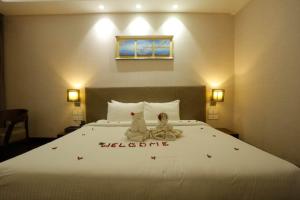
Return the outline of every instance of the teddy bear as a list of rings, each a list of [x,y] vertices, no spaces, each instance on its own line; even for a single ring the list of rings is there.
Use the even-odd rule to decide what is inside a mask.
[[[135,113],[131,112],[132,120],[131,127],[127,130],[125,134],[129,140],[133,141],[140,142],[144,141],[149,138],[149,132],[147,129],[145,121],[143,112]]]
[[[168,124],[168,115],[165,113],[161,113],[158,115],[158,119],[159,123],[154,130],[151,131],[151,136],[153,139],[162,140],[176,140],[176,138],[180,137],[182,133],[182,131],[177,129],[173,129],[173,126],[170,124]]]

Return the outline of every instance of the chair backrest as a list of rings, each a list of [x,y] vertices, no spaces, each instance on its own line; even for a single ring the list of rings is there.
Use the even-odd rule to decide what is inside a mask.
[[[24,109],[9,109],[7,110],[1,110],[0,113],[0,125],[1,127],[5,127],[6,122],[9,122],[13,124],[24,121],[28,119],[28,110]]]

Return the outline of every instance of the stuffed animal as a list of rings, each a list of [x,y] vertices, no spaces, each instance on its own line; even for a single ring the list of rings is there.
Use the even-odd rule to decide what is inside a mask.
[[[151,137],[158,140],[176,140],[176,138],[180,137],[182,133],[182,131],[177,129],[173,129],[173,126],[169,124],[168,123],[168,115],[165,113],[160,113],[158,116],[159,123],[155,130],[151,130]]]
[[[166,132],[173,130],[173,129],[172,125],[168,124],[168,115],[165,113],[160,113],[158,116],[159,123],[157,127],[155,128],[158,130],[162,130]]]
[[[127,130],[125,134],[129,140],[139,142],[144,141],[149,138],[149,132],[148,132],[144,118],[144,116],[143,112],[138,113],[134,113],[132,112],[131,114],[132,118],[132,122],[131,127]]]

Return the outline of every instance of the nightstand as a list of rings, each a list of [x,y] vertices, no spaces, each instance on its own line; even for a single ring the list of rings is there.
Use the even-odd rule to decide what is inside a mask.
[[[237,133],[225,128],[215,128],[218,130],[230,135],[238,139],[239,139],[239,133]]]
[[[70,133],[82,127],[80,126],[68,126],[70,127],[66,127],[64,130],[64,132],[57,135],[57,138],[61,137],[68,134],[69,133]]]

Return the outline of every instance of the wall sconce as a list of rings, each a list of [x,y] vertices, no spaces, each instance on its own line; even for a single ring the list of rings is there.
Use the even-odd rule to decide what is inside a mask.
[[[80,90],[78,89],[68,89],[67,92],[67,101],[70,102],[74,102],[74,105],[78,107],[80,106]]]
[[[215,106],[217,102],[224,102],[224,98],[225,90],[223,89],[212,89],[211,105],[211,106]]]

